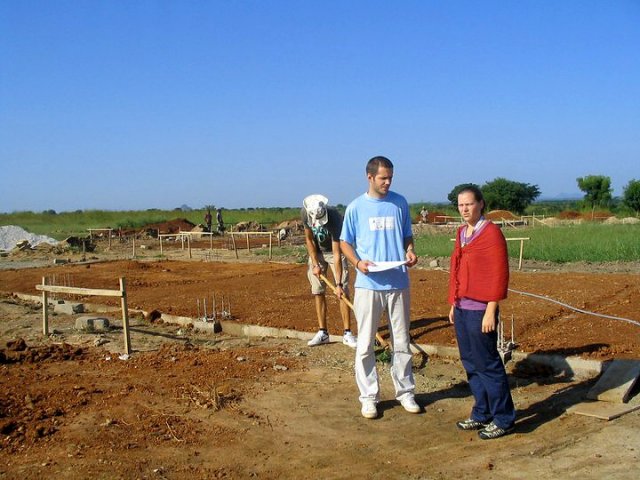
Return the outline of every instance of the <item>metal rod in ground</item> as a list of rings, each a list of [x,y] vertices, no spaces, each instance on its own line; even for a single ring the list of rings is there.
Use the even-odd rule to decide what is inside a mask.
[[[203,298],[204,317],[204,321],[206,322],[207,320],[207,307],[206,298],[207,297]]]
[[[200,316],[200,300],[198,297],[197,302],[197,317],[198,319],[202,318]]]
[[[379,332],[376,332],[376,338],[382,347],[386,348],[390,347],[389,343],[381,336]],[[331,290],[335,293],[337,290],[335,286],[322,274],[320,274],[320,277]],[[354,306],[345,295],[340,299],[345,302],[345,304],[349,306],[354,313],[355,314]]]
[[[215,292],[212,293],[213,307],[213,332],[216,333],[221,333],[223,329],[221,323],[217,320],[216,303],[215,296]],[[221,316],[222,318],[222,313]]]

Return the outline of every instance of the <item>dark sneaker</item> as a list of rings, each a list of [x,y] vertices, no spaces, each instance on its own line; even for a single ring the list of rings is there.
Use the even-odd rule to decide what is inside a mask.
[[[498,427],[495,423],[491,422],[487,427],[483,429],[478,432],[479,437],[484,440],[498,438],[508,434],[512,432],[514,428],[513,426],[505,429]]]
[[[486,428],[490,424],[482,422],[470,418],[463,421],[455,422],[458,429],[467,431],[470,430],[478,430]]]

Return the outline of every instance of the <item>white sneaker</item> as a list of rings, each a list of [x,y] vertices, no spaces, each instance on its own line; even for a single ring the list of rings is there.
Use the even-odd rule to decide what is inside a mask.
[[[319,330],[313,338],[309,341],[308,342],[308,346],[315,346],[329,343],[329,335],[325,332],[321,330]]]
[[[376,403],[372,400],[365,400],[362,404],[361,414],[364,418],[371,419],[375,419],[378,415]]]
[[[356,348],[357,344],[357,338],[349,331],[344,334],[343,339],[343,344],[348,346],[352,348]]]
[[[405,395],[400,401],[401,404],[406,411],[410,413],[421,413],[421,407],[417,404],[413,395]]]

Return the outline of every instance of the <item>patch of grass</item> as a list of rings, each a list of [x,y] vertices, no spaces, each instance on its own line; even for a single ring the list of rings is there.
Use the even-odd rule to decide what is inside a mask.
[[[530,241],[525,242],[523,258],[560,263],[583,261],[591,262],[640,261],[640,242],[637,238],[640,234],[640,224],[612,225],[586,223],[580,225],[560,226],[551,228],[545,227],[537,227],[524,230],[522,236],[531,237]],[[509,248],[510,256],[518,256],[519,246],[513,241]]]
[[[534,227],[523,229],[503,229],[506,238],[527,237],[531,239],[524,242],[523,258],[526,259],[558,263],[577,262],[593,262],[640,261],[640,224],[615,225],[592,223],[584,223],[577,225],[546,227]],[[444,233],[440,234],[427,234],[416,237],[415,242],[416,251],[419,256],[440,257],[449,257],[453,249],[453,233]],[[509,257],[515,258],[519,257],[520,241],[508,242]]]

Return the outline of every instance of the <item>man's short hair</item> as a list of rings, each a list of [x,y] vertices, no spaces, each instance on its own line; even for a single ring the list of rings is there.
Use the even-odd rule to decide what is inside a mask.
[[[392,162],[387,158],[383,156],[377,156],[372,158],[368,161],[366,169],[366,173],[375,176],[377,173],[380,167],[387,168],[393,170],[394,167]]]

